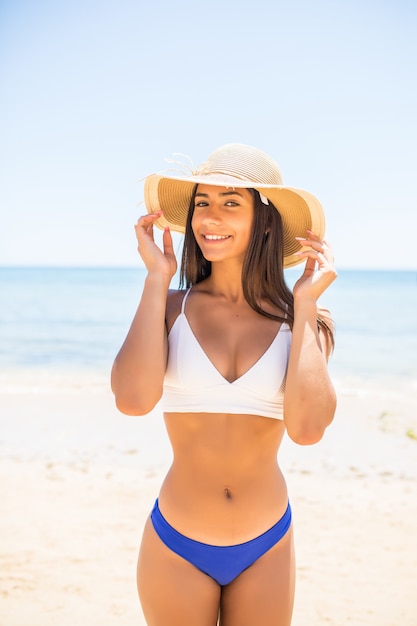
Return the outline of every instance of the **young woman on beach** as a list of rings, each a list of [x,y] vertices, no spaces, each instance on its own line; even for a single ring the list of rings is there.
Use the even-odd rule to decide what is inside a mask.
[[[199,169],[181,176],[150,175],[145,182],[145,201],[148,212],[135,225],[139,251],[148,271],[138,310],[112,369],[112,388],[120,411],[131,416],[149,413],[161,398],[166,426],[173,450],[173,461],[144,530],[137,568],[138,592],[148,626],[290,626],[292,616],[295,580],[295,566],[291,512],[285,480],[276,460],[285,429],[292,440],[304,446],[318,442],[334,416],[336,401],[326,364],[333,345],[332,319],[317,307],[317,300],[336,277],[331,248],[324,238],[324,216],[320,203],[309,192],[283,186],[278,164],[260,150],[242,144],[230,144],[217,149]],[[186,289],[168,289],[177,267],[170,230],[185,231],[180,283]],[[305,267],[292,292],[285,283],[283,269],[305,260]],[[163,228],[163,251],[154,243],[153,228],[155,224]]]

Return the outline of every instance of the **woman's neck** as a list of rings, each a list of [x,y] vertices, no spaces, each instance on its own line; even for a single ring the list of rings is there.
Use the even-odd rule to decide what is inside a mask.
[[[210,276],[204,280],[204,288],[211,292],[214,295],[220,295],[233,302],[245,301],[243,293],[242,278],[242,270],[241,266],[237,267],[225,266],[225,264],[217,264],[213,263]]]

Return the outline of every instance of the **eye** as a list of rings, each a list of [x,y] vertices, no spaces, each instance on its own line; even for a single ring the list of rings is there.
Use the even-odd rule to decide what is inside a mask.
[[[194,205],[196,207],[194,208],[204,207],[208,205],[208,202],[207,202],[203,200],[199,200],[201,201],[196,201]]]

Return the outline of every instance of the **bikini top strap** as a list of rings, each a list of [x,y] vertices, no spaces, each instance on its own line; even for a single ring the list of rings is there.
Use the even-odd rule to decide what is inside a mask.
[[[182,301],[181,310],[181,314],[184,314],[185,306],[186,301],[190,292],[192,287],[189,287],[184,296]]]

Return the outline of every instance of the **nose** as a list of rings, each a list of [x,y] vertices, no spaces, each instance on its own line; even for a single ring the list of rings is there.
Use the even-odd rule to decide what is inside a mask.
[[[207,225],[210,224],[219,224],[221,220],[219,208],[215,204],[211,204],[205,207],[204,213],[202,217],[202,223]]]

